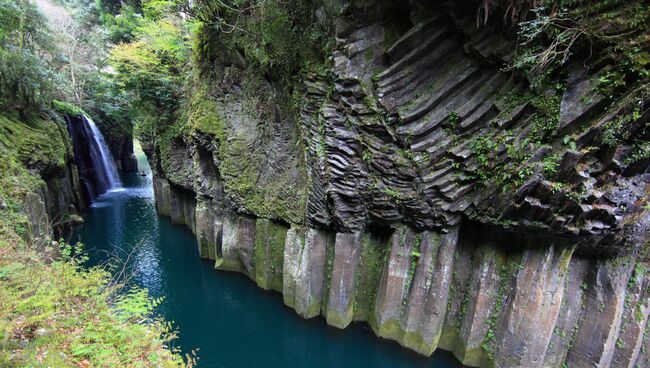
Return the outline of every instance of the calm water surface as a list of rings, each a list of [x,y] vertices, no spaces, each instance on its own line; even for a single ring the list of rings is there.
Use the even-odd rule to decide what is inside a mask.
[[[186,227],[172,224],[169,219],[159,216],[155,210],[150,170],[143,153],[137,151],[139,167],[147,172],[147,177],[135,173],[122,176],[125,189],[100,197],[88,211],[83,225],[73,235],[73,239],[84,242],[91,255],[91,263],[98,264],[116,256],[127,262],[133,273],[133,282],[147,289],[153,297],[165,297],[157,312],[173,324],[179,332],[179,337],[174,343],[186,353],[197,348],[200,367],[379,367],[431,367],[444,368],[459,367],[457,360],[443,351],[430,358],[425,358],[400,347],[395,343],[384,341],[376,337],[365,324],[355,324],[342,331],[328,326],[321,317],[305,321],[283,304],[281,293],[260,290],[249,278],[240,274],[218,271],[213,268],[214,262],[199,259],[195,237]]]

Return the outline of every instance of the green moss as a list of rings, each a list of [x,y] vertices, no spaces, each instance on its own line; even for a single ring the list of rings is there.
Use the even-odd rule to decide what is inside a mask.
[[[195,91],[191,94],[189,99],[188,122],[193,130],[213,135],[221,142],[225,141],[226,135],[225,131],[226,127],[224,120],[219,114],[217,104],[208,92],[208,87],[204,83],[199,83]]]
[[[342,329],[346,328],[352,320],[354,312],[352,303],[345,312],[344,315],[339,314],[337,311],[329,307],[326,310],[326,319],[328,325]]]
[[[0,200],[6,204],[6,208],[0,211],[0,222],[7,226],[0,227],[0,237],[15,244],[29,238],[31,226],[23,210],[23,204],[28,196],[33,196],[44,187],[45,183],[38,175],[50,170],[64,170],[68,153],[67,138],[61,134],[61,130],[56,122],[42,118],[34,117],[28,122],[22,121],[16,114],[0,114],[0,180]]]
[[[374,330],[377,336],[385,338],[394,340],[398,340],[399,336],[401,335],[402,331],[399,320],[395,319],[390,319],[381,324],[377,324]]]
[[[320,315],[321,307],[321,302],[319,301],[317,302],[311,303],[302,314],[301,314],[303,318],[312,318]]]
[[[306,191],[300,177],[296,183],[292,170],[276,172],[272,175],[264,175],[269,170],[265,165],[265,152],[261,152],[255,143],[251,143],[249,133],[231,126],[231,122],[220,115],[219,109],[225,109],[228,104],[218,104],[207,93],[207,88],[200,83],[188,106],[188,119],[190,130],[210,135],[217,147],[218,169],[225,185],[225,193],[229,199],[245,208],[257,217],[282,219],[291,223],[299,223],[303,222],[306,205]],[[246,96],[241,99],[248,104],[253,104],[248,108],[237,112],[234,118],[252,122],[259,120],[260,111],[267,111],[268,107],[259,107],[254,101],[258,100],[261,86],[259,86],[249,93],[256,96]],[[169,150],[170,145],[161,142],[161,159],[164,167],[174,167]],[[287,165],[293,165],[299,172],[303,170],[300,163],[287,161]],[[184,172],[180,168],[177,172]]]
[[[283,267],[284,247],[287,229],[283,226],[264,219],[258,219],[256,223],[255,258],[255,278],[258,286],[266,290],[272,289],[281,292],[283,288]]]
[[[246,270],[239,261],[229,259],[221,257],[217,257],[217,259],[215,262],[215,268],[219,270],[229,271],[247,274]]]
[[[65,168],[66,162],[66,154],[68,153],[67,136],[63,136],[57,122],[43,118],[34,118],[28,122],[21,121],[17,115],[7,114],[0,114],[0,144],[11,149],[11,154],[22,164],[28,168],[41,169],[47,168],[52,169],[61,169]],[[36,181],[30,180],[32,184]]]
[[[379,238],[365,232],[361,240],[362,246],[361,262],[359,272],[356,290],[354,306],[354,320],[366,320],[372,326],[375,322],[375,317],[374,310],[381,277],[388,253],[388,249],[387,244],[382,244]]]
[[[378,336],[397,341],[401,345],[427,356],[431,355],[437,346],[438,339],[436,338],[431,342],[426,342],[420,333],[412,331],[405,331],[400,325],[399,320],[391,319],[373,329]]]
[[[448,351],[452,352],[455,357],[465,365],[472,366],[490,367],[494,364],[488,360],[485,351],[480,347],[467,349],[467,347],[463,337],[457,329],[444,329],[439,340],[439,347]]]
[[[79,116],[85,114],[85,113],[82,109],[77,106],[67,102],[56,100],[53,101],[53,106],[56,111],[62,114],[65,114],[71,116]]]

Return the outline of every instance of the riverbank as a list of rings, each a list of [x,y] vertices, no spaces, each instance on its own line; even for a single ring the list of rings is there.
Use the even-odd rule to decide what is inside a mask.
[[[70,143],[62,122],[54,115],[35,116],[29,121],[23,121],[17,115],[0,114],[0,183],[0,366],[50,366],[54,367],[141,366],[179,367],[187,365],[178,353],[166,348],[167,341],[174,337],[163,320],[148,320],[149,313],[156,304],[144,291],[135,291],[122,296],[115,293],[120,286],[113,283],[110,274],[102,268],[83,269],[80,265],[84,259],[79,251],[51,240],[52,228],[69,221],[79,221],[79,217],[70,201],[79,192],[75,180],[68,176],[71,156]],[[55,209],[66,209],[62,213]]]

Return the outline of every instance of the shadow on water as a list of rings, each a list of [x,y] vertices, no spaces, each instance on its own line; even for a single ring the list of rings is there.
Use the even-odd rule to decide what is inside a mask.
[[[143,153],[138,150],[137,154],[139,167],[145,170],[146,176],[135,173],[122,176],[124,190],[110,192],[98,198],[85,217],[85,224],[74,232],[72,240],[84,242],[90,253],[92,265],[100,264],[115,256],[125,262],[133,273],[132,282],[148,289],[152,296],[165,298],[158,310],[159,314],[173,323],[180,336],[175,342],[185,353],[198,348],[199,367],[249,367],[254,366],[281,367],[338,367],[361,366],[386,367],[459,367],[458,361],[446,352],[437,352],[430,358],[420,356],[391,342],[376,338],[366,324],[354,324],[343,331],[327,326],[322,318],[304,320],[283,304],[280,293],[264,291],[242,274],[214,271],[213,263],[199,258],[195,236],[185,227],[172,224],[169,219],[159,216],[155,211],[151,173]]]

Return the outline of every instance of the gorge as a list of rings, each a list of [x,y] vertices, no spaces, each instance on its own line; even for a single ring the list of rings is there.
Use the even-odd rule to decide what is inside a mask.
[[[83,241],[91,254],[90,264],[101,264],[115,258],[124,260],[134,283],[147,288],[151,296],[165,298],[157,309],[157,314],[174,323],[179,332],[179,338],[173,342],[187,354],[196,349],[199,367],[268,365],[290,367],[313,367],[346,366],[371,364],[378,367],[457,367],[458,363],[449,355],[441,352],[430,358],[421,357],[396,345],[379,342],[367,329],[357,326],[349,331],[340,332],[327,327],[320,321],[302,319],[284,306],[280,294],[263,292],[247,279],[236,274],[215,271],[213,264],[199,258],[196,237],[187,229],[156,214],[151,176],[144,155],[140,151],[138,166],[148,174],[131,173],[124,175],[124,190],[99,197],[88,211],[83,225],[77,229],[71,241]]]
[[[156,343],[174,366],[325,366],[616,367],[641,368],[650,366],[650,214],[650,6],[644,1],[397,0],[173,1],[114,2],[100,0],[89,17],[103,28],[111,50],[97,80],[89,78],[85,100],[74,94],[76,105],[54,100],[30,116],[18,101],[0,115],[0,151],[6,159],[0,179],[0,235],[45,257],[44,266],[61,257],[85,259],[78,272],[107,269],[106,283],[118,289],[103,301],[109,304],[145,289],[149,296],[134,325],[151,326]],[[38,328],[1,315],[19,325],[1,335],[23,347]],[[65,359],[87,359],[92,366],[120,366],[82,348],[80,355],[66,351]],[[4,261],[5,248],[0,247],[0,288],[16,261]],[[152,316],[159,316],[178,329],[178,337]],[[79,240],[86,245],[87,253],[66,248]],[[196,347],[199,361],[190,358]]]
[[[535,82],[498,68],[512,59],[512,44],[489,27],[477,31],[474,20],[461,5],[434,6],[418,1],[394,6],[380,1],[371,9],[350,4],[334,22],[335,44],[322,69],[304,70],[290,97],[298,104],[288,106],[277,76],[257,75],[239,49],[229,49],[227,36],[204,31],[200,40],[202,63],[209,66],[196,84],[187,113],[189,133],[143,142],[155,169],[154,187],[158,212],[189,228],[197,235],[201,257],[214,260],[217,269],[244,273],[262,288],[281,291],[285,303],[305,318],[321,316],[331,325],[343,329],[353,321],[366,321],[377,335],[427,356],[438,348],[451,351],[462,363],[471,366],[531,367],[647,366],[648,277],[644,264],[649,218],[647,214],[648,159],[636,160],[622,141],[611,147],[600,143],[610,121],[627,121],[625,137],[647,137],[647,95],[632,87],[623,98],[610,104],[595,86],[612,65],[578,59],[566,66],[565,76],[542,87],[541,98],[527,86]],[[637,118],[628,118],[629,102],[638,103]],[[324,5],[321,12],[338,12]]]

